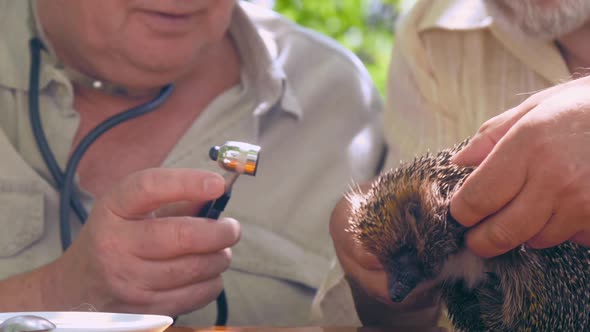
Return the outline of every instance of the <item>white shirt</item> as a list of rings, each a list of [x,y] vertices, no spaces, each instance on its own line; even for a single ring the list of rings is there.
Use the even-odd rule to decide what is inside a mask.
[[[429,150],[435,151],[452,146],[475,134],[478,128],[487,120],[519,104],[535,92],[571,79],[571,74],[555,43],[538,39],[520,37],[495,25],[491,16],[487,13],[482,0],[420,0],[398,24],[395,46],[389,71],[385,117],[385,131],[393,151],[389,155],[387,165],[392,168],[401,160],[408,160]]]

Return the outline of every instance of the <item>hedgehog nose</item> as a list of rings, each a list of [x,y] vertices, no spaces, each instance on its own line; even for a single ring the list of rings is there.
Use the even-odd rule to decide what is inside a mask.
[[[401,302],[406,299],[409,294],[412,290],[412,288],[400,282],[396,282],[394,283],[389,285],[389,289],[388,290],[390,299],[394,302],[397,303]]]

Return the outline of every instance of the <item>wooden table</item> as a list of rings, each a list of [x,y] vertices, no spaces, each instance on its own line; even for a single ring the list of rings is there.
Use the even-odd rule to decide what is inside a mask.
[[[373,328],[339,327],[312,327],[290,328],[257,327],[222,327],[200,328],[170,327],[164,332],[436,332],[447,331],[443,329],[420,330],[414,329],[400,329]]]
[[[309,327],[293,328],[284,328],[262,327],[259,328],[255,327],[238,327],[234,328],[230,327],[222,327],[200,328],[195,329],[191,328],[177,327],[171,327],[164,332],[381,332],[379,329],[374,330],[364,328],[359,331],[359,329],[350,327],[334,328]]]

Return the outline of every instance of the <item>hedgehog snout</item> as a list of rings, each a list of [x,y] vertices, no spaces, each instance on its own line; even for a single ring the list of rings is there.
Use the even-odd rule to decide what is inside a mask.
[[[404,248],[391,257],[390,261],[386,264],[387,268],[387,273],[388,291],[390,299],[394,302],[403,302],[413,290],[425,279],[423,269],[418,260],[415,250],[407,249]]]
[[[417,284],[413,282],[406,282],[406,283],[396,280],[396,278],[388,278],[388,290],[389,296],[392,301],[396,303],[403,302],[413,290]]]

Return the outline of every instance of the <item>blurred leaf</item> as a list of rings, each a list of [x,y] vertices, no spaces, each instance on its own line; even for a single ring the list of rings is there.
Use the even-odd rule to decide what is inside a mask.
[[[402,4],[413,0],[274,0],[274,10],[303,26],[310,28],[333,38],[356,54],[363,62],[367,68],[380,92],[384,94],[390,55],[394,40],[394,24]]]

